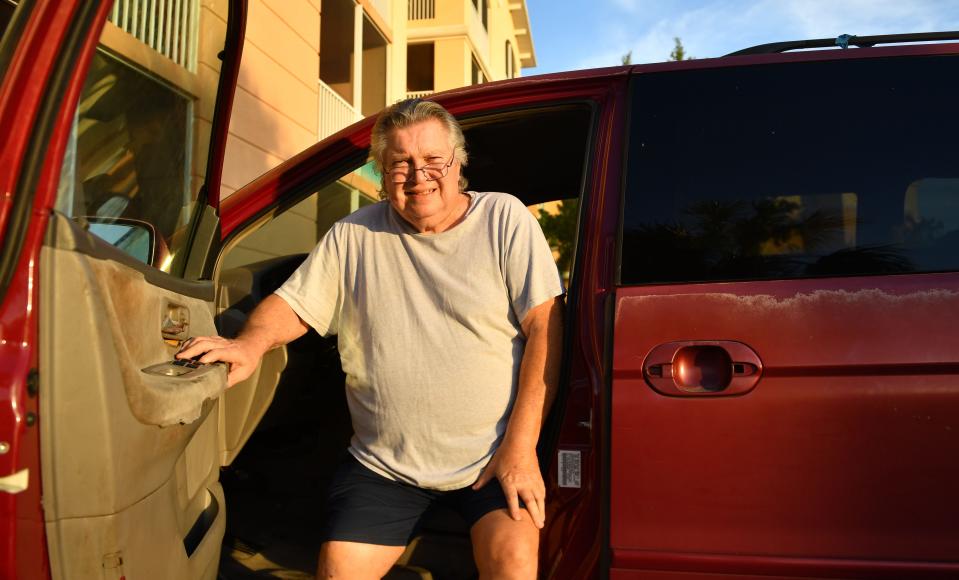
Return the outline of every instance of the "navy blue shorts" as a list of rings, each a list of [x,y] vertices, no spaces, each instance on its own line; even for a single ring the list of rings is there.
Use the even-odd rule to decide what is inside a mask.
[[[416,536],[423,515],[435,504],[446,505],[459,513],[470,528],[486,514],[497,509],[507,509],[508,505],[499,482],[493,479],[477,492],[468,487],[449,491],[428,490],[392,480],[378,474],[363,465],[348,453],[330,483],[322,532],[323,541],[347,541],[390,546],[405,546]]]

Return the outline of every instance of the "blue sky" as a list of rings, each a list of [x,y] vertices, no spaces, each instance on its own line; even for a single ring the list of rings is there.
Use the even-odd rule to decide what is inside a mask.
[[[622,55],[631,50],[634,64],[667,60],[673,46],[673,37],[680,37],[688,54],[699,58],[720,56],[748,46],[775,41],[833,37],[843,34],[866,35],[912,32],[959,30],[959,0],[570,0],[527,0],[538,67],[522,70],[525,75],[620,64]]]

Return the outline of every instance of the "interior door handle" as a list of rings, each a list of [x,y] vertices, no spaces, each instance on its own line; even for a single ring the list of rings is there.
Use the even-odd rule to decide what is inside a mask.
[[[171,341],[181,341],[186,339],[189,333],[190,317],[190,313],[187,307],[168,302],[162,310],[161,333],[163,339]]]
[[[733,341],[678,341],[659,345],[649,352],[643,364],[644,377],[652,388],[665,395],[694,396],[738,395],[752,390],[761,378],[763,366],[758,354],[745,344]]]

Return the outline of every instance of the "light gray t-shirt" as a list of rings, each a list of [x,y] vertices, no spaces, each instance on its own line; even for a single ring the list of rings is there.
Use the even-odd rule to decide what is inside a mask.
[[[520,324],[531,308],[563,293],[563,287],[549,247],[537,221],[519,200],[507,194],[469,192],[472,201],[462,222],[439,234],[419,234],[385,201],[366,207],[337,222],[288,281],[277,292],[307,324],[323,335],[337,334],[354,434],[349,450],[361,463],[384,476],[424,488],[446,490],[472,485],[502,439],[517,388],[519,369],[525,343]]]

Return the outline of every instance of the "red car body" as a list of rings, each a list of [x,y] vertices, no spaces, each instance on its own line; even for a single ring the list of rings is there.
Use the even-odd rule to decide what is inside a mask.
[[[542,457],[550,504],[541,550],[541,575],[552,578],[907,578],[959,576],[959,466],[959,272],[929,271],[863,275],[634,281],[625,279],[623,232],[630,177],[631,125],[641,93],[636,80],[651,75],[832,63],[957,57],[959,43],[739,56],[583,71],[512,80],[448,92],[435,98],[457,116],[481,124],[485,118],[574,105],[590,112],[574,268],[562,396],[544,438]],[[38,266],[73,111],[109,2],[36,1],[1,80],[0,127],[6,139],[0,157],[0,226],[6,263],[0,320],[0,437],[11,449],[0,457],[0,478],[29,470],[29,485],[20,494],[0,493],[0,577],[50,578],[41,493],[40,416],[36,383],[40,279]],[[302,191],[339,174],[369,146],[370,118],[322,141],[227,198],[219,207],[220,238],[213,247],[226,247],[255,220],[302,197]],[[691,387],[678,365],[703,353],[720,353],[734,374],[718,389]],[[579,454],[578,486],[560,485],[562,452]],[[221,166],[228,116],[220,116],[211,164]],[[216,251],[208,255],[204,274],[213,275]],[[218,171],[211,172],[208,187],[218,191]],[[949,177],[959,176],[959,156]]]

